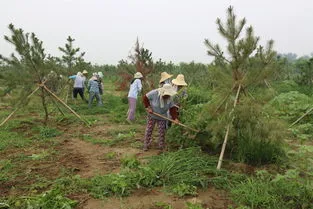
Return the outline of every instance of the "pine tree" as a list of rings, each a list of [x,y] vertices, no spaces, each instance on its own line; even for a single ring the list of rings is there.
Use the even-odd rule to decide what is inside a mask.
[[[46,56],[45,51],[43,47],[43,42],[38,39],[34,33],[26,33],[21,29],[16,29],[12,23],[8,27],[12,34],[11,36],[4,36],[4,39],[10,43],[15,46],[15,50],[19,56],[16,56],[13,52],[10,58],[7,58],[0,55],[0,59],[7,63],[8,65],[13,66],[10,71],[6,73],[6,79],[7,85],[13,88],[17,88],[21,90],[19,100],[19,105],[22,106],[26,105],[28,101],[26,97],[31,91],[35,83],[39,85],[45,82],[46,77],[51,69],[46,63]],[[47,96],[48,96],[43,87],[40,87],[41,91],[40,96],[42,105],[45,113],[45,124],[48,119]]]
[[[227,18],[224,23],[219,17],[216,22],[218,27],[218,31],[227,42],[227,48],[225,52],[218,44],[212,44],[207,38],[204,42],[208,49],[207,54],[215,58],[214,62],[216,67],[215,78],[217,86],[214,90],[214,94],[213,98],[219,101],[208,105],[213,119],[210,125],[214,136],[219,141],[224,138],[218,168],[220,168],[228,137],[231,141],[232,150],[241,154],[244,144],[240,146],[241,139],[256,140],[253,142],[259,143],[258,139],[262,139],[262,137],[270,137],[270,128],[267,130],[261,122],[262,114],[262,103],[255,98],[250,91],[252,88],[264,83],[270,86],[267,80],[271,78],[277,69],[276,60],[276,53],[273,49],[273,40],[269,41],[266,47],[258,46],[260,38],[254,35],[254,31],[252,26],[246,27],[246,19],[237,20],[237,16],[234,13],[233,7],[227,8]],[[226,132],[224,136],[220,133],[224,132],[226,126]],[[245,29],[245,34],[242,33]]]
[[[68,36],[67,41],[64,48],[63,47],[59,47],[59,50],[64,53],[61,60],[64,64],[65,63],[68,69],[69,73],[73,73],[73,67],[77,65],[78,64],[82,67],[84,67],[85,62],[83,58],[85,54],[85,52],[78,54],[80,50],[80,48],[74,48],[73,43],[76,40],[70,36]]]

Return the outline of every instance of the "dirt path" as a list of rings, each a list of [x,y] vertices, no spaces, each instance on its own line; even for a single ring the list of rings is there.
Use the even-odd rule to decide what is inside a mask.
[[[199,203],[207,208],[214,209],[225,209],[232,204],[227,196],[224,191],[220,191],[212,188],[210,188],[205,191],[200,191],[197,197],[191,197],[179,198],[168,195],[163,192],[161,188],[150,190],[139,190],[134,192],[131,196],[124,198],[108,198],[107,200],[103,200],[89,199],[84,206],[81,207],[81,209],[158,209],[157,205],[161,203],[165,204],[166,203],[171,205],[175,209],[181,209],[186,207],[186,202]]]

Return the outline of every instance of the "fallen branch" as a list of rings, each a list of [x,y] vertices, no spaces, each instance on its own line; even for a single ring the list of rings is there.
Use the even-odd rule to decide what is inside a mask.
[[[297,123],[303,118],[310,113],[313,109],[312,107],[311,109],[310,109],[304,114],[289,126],[290,127],[291,127]]]

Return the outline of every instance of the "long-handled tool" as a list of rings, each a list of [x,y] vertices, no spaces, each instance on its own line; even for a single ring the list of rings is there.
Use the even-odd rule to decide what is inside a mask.
[[[176,124],[186,128],[193,131],[198,132],[199,132],[201,131],[187,126],[179,122],[176,122],[176,121],[162,115],[154,112],[150,113],[152,114],[159,117],[172,122]]]

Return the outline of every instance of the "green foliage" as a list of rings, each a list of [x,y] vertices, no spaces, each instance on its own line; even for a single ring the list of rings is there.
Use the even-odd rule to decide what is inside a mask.
[[[50,138],[55,137],[61,134],[62,133],[55,128],[52,128],[44,126],[43,127],[39,127],[40,136],[44,138]]]
[[[101,176],[97,176],[92,178],[90,187],[88,189],[93,197],[98,198],[102,198],[115,195],[118,196],[126,196],[130,194],[130,192],[134,187],[131,176],[130,175],[118,174],[108,174],[110,175]]]
[[[151,172],[155,174],[155,180],[149,181],[145,178],[143,179],[145,182],[150,182],[151,186],[180,184],[182,183],[190,185],[206,187],[207,183],[207,179],[205,174],[212,172],[212,170],[215,170],[216,159],[207,156],[202,154],[198,147],[193,148],[182,149],[175,152],[171,152],[157,156],[152,157],[148,165],[150,169],[143,170],[146,175],[151,177]],[[142,176],[145,177],[145,175]]]
[[[302,145],[298,145],[295,150],[291,150],[287,153],[289,158],[288,167],[291,168],[298,170],[301,174],[303,179],[313,179],[313,146]]]
[[[279,93],[286,93],[292,91],[296,91],[299,87],[297,83],[293,80],[282,80],[284,81],[276,82],[273,84],[273,88]]]
[[[134,168],[138,168],[138,167],[140,164],[139,160],[137,159],[135,155],[127,155],[123,157],[122,157],[120,161],[121,161],[121,163],[122,167],[127,168],[133,169]]]
[[[173,194],[179,196],[177,197],[181,197],[189,195],[194,196],[198,194],[197,191],[197,187],[192,185],[190,185],[183,183],[178,184],[174,185],[169,188],[169,192]]]
[[[209,102],[212,98],[211,91],[207,89],[196,87],[189,87],[188,90],[188,97],[186,103],[196,105],[196,104],[200,104]]]
[[[114,95],[110,94],[105,94],[104,97],[103,101],[104,103],[104,107],[107,107],[109,111],[110,115],[109,121],[117,123],[125,122],[127,110],[128,110],[128,106],[127,103],[123,103],[122,100],[123,99],[119,96]]]
[[[214,177],[213,175],[209,180],[209,184],[213,185],[215,188],[220,189],[228,190],[238,184],[246,180],[247,176],[245,174],[241,174],[233,172],[229,172],[226,170],[217,170]]]
[[[306,59],[301,58],[296,61],[295,65],[297,69],[297,75],[296,79],[299,84],[302,85],[313,86],[313,58],[307,59]]]
[[[66,197],[64,197],[64,195],[60,190],[56,189],[52,189],[52,190],[45,192],[45,193],[38,196],[32,197],[27,197],[23,199],[17,200],[15,202],[10,208],[17,209],[27,208],[32,209],[70,209],[74,208],[77,204],[77,202]]]
[[[96,198],[102,198],[114,195],[117,196],[124,196],[129,195],[131,191],[138,187],[166,186],[175,185],[172,190],[179,195],[186,195],[195,194],[196,186],[206,187],[208,179],[205,174],[214,173],[216,160],[202,154],[199,148],[189,148],[174,152],[152,157],[146,166],[138,165],[138,161],[133,159],[124,161],[127,166],[120,174],[111,174],[93,177],[86,185],[90,193]]]
[[[83,52],[78,55],[77,54],[80,50],[80,48],[74,48],[73,43],[76,40],[70,36],[68,36],[67,41],[64,48],[62,47],[58,47],[61,52],[64,53],[61,60],[60,61],[67,65],[69,72],[70,73],[74,73],[74,72],[73,68],[77,67],[77,71],[81,71],[86,70],[89,68],[90,68],[90,63],[86,63],[83,58],[85,54],[85,52]]]
[[[312,140],[313,130],[313,123],[306,123],[302,124],[296,125],[288,129],[291,131],[295,138],[300,139],[300,141]]]
[[[293,170],[289,170],[283,175],[279,174],[275,176],[271,175],[265,171],[259,171],[256,178],[251,177],[244,182],[240,183],[232,188],[231,191],[233,197],[236,203],[248,206],[252,208],[267,208],[276,209],[284,208],[288,209],[301,208],[307,209],[311,208],[311,204],[313,199],[313,189],[312,184],[307,184],[301,180],[297,171]]]
[[[9,28],[12,34],[11,37],[7,36],[3,38],[14,46],[18,56],[14,56],[13,52],[10,58],[6,58],[0,55],[0,59],[4,60],[8,64],[13,67],[10,72],[6,73],[6,84],[11,88],[18,88],[23,85],[23,88],[20,88],[20,95],[17,99],[16,106],[21,107],[25,106],[29,101],[28,97],[34,89],[34,83],[42,83],[46,78],[51,69],[51,63],[48,64],[47,62],[45,51],[43,47],[43,42],[38,39],[34,33],[26,33],[21,29],[16,29],[13,24],[9,24]],[[42,87],[39,95],[41,99],[41,103],[45,112],[45,123],[48,119],[48,111],[47,107],[48,105],[46,100],[47,94]]]
[[[277,96],[269,102],[268,106],[275,108],[273,114],[273,116],[275,116],[285,120],[289,122],[293,122],[301,116],[311,107],[312,107],[313,99],[304,94],[302,94],[296,91],[290,91],[292,92],[283,93]],[[308,121],[310,117],[307,117],[306,121]]]

